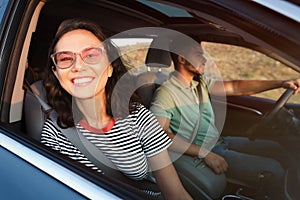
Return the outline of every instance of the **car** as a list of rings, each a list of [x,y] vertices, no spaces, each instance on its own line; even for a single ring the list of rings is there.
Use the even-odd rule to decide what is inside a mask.
[[[150,57],[150,49],[159,48],[166,50],[164,44],[172,34],[181,34],[203,44],[205,50],[210,57],[211,65],[219,78],[226,79],[290,79],[299,77],[300,67],[300,3],[296,0],[279,1],[263,0],[244,1],[234,0],[206,0],[190,1],[168,0],[48,0],[0,0],[0,7],[0,159],[0,199],[151,199],[152,197],[126,182],[101,174],[47,148],[39,142],[38,132],[44,119],[40,112],[40,106],[28,109],[27,96],[32,96],[29,86],[44,78],[43,70],[47,64],[50,43],[61,21],[70,18],[79,17],[91,19],[97,22],[108,36],[112,38],[122,53],[122,59],[126,62],[133,76],[138,77],[145,72],[152,71],[168,75],[173,69],[172,64],[156,61],[164,66],[150,68],[146,60]],[[225,97],[221,98],[213,97],[214,107],[217,111],[217,126],[224,136],[242,136],[254,140],[260,138],[277,141],[283,146],[296,163],[300,157],[300,106],[299,95],[291,96],[291,91],[277,90],[272,93],[265,93],[253,96]],[[268,198],[266,191],[259,191],[261,196],[255,196],[257,192],[239,183],[229,183],[221,199],[233,198],[240,199],[249,199],[263,197]],[[300,174],[300,166],[287,171],[284,186],[286,199],[299,199]],[[153,84],[160,85],[165,79],[162,78],[157,82],[140,79],[135,89]],[[195,199],[211,199],[201,189]],[[149,103],[151,97],[144,95],[145,104]]]

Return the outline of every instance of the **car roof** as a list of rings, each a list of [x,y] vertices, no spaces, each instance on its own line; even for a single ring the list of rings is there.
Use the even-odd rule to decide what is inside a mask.
[[[144,0],[131,1],[133,0],[83,0],[79,1],[71,0],[48,0],[42,11],[42,14],[37,27],[37,38],[33,37],[33,43],[38,43],[39,48],[38,52],[44,52],[43,55],[47,55],[44,49],[48,49],[50,43],[60,22],[65,19],[80,16],[92,19],[101,25],[105,33],[109,36],[125,31],[136,28],[145,27],[160,27],[182,32],[198,41],[202,41],[219,42],[248,47],[255,49],[279,60],[289,65],[293,68],[299,71],[300,60],[298,54],[294,49],[299,49],[300,45],[300,35],[298,34],[300,30],[299,22],[289,17],[268,8],[267,5],[262,5],[262,2],[231,0],[224,1],[218,0],[196,1],[186,1],[172,0],[164,1],[158,0],[154,1]],[[42,58],[34,57],[37,63],[32,65],[44,65]],[[128,35],[128,37],[136,37],[139,35]],[[299,5],[294,7],[299,10]]]

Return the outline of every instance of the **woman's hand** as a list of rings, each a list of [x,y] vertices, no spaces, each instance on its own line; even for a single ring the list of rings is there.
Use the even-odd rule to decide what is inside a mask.
[[[164,199],[169,200],[167,199],[174,200],[189,200],[193,198],[187,193],[187,192],[184,188],[171,161],[168,154],[167,150],[165,150],[160,153],[150,158],[149,159],[150,164],[156,179],[158,186],[162,192]]]

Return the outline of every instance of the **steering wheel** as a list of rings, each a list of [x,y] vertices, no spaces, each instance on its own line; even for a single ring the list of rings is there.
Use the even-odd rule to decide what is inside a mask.
[[[294,91],[293,89],[286,89],[286,90],[279,98],[275,103],[274,106],[271,111],[264,114],[260,122],[259,122],[251,127],[247,130],[247,135],[249,134],[250,136],[255,138],[256,135],[258,135],[257,131],[262,130],[263,130],[264,126],[266,126],[278,113],[284,106],[292,95]]]

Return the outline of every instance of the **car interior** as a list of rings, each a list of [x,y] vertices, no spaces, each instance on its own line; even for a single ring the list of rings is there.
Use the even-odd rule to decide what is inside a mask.
[[[162,27],[184,32],[197,41],[204,41],[239,45],[261,51],[265,51],[258,46],[253,45],[259,43],[252,40],[259,40],[248,35],[242,38],[243,31],[231,25],[232,29],[228,30],[216,23],[220,20],[210,16],[206,13],[189,12],[185,10],[177,16],[167,15],[163,12],[153,8],[151,4],[144,0],[132,1],[126,1],[84,0],[80,1],[72,0],[57,1],[53,0],[36,1],[30,5],[24,14],[23,24],[19,30],[18,39],[14,45],[13,57],[9,74],[17,75],[7,87],[5,95],[6,101],[5,110],[1,112],[1,124],[9,130],[19,140],[30,144],[45,155],[73,169],[83,168],[79,164],[42,146],[39,142],[39,135],[48,109],[46,104],[42,109],[41,104],[36,97],[46,100],[42,82],[44,75],[43,71],[47,63],[48,50],[52,39],[59,24],[65,19],[76,17],[85,17],[97,22],[108,36],[112,36],[124,31],[126,33],[116,37],[131,38],[148,38],[152,40],[147,49],[143,64],[136,67],[135,75],[136,77],[137,91],[140,95],[145,106],[149,108],[150,102],[155,89],[167,79],[169,73],[173,70],[169,52],[156,48],[161,42],[159,33],[133,35],[134,31],[127,30],[143,27]],[[300,157],[300,151],[298,150],[300,118],[300,104],[286,103],[291,93],[287,90],[278,101],[249,96],[229,97],[225,100],[212,96],[214,109],[223,111],[225,106],[227,111],[217,116],[218,123],[223,135],[238,135],[243,134],[251,139],[262,138],[279,141],[291,152],[297,161]],[[98,174],[85,168],[88,178],[107,189],[123,187],[120,192],[126,193],[133,198],[150,198],[130,185]],[[286,182],[289,196],[300,196],[296,186],[300,184],[299,177],[300,171],[295,170],[288,173]],[[235,194],[243,200],[243,195],[239,195],[242,187],[238,181],[233,182],[223,194]],[[194,187],[193,191],[195,196],[201,196],[206,199],[210,199],[201,189]],[[300,69],[295,63],[289,63],[291,68]],[[287,63],[283,58],[273,55],[273,57]],[[270,115],[269,110],[273,110]]]

